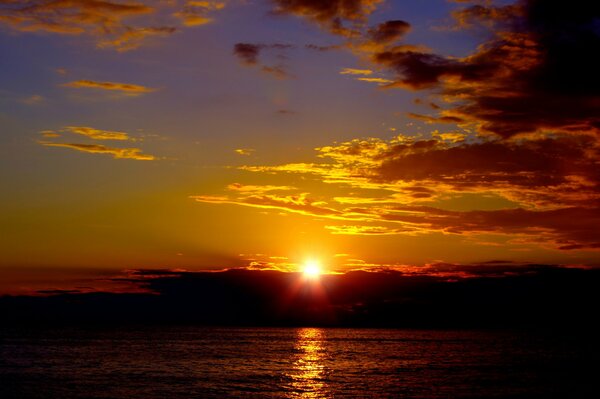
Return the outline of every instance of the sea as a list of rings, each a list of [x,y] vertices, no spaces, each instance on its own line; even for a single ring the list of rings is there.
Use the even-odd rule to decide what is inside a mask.
[[[0,399],[71,398],[138,398],[142,399],[209,398],[598,398],[600,381],[595,336],[561,331],[495,331],[463,330],[451,331],[384,329],[288,328],[127,327],[95,327],[13,328],[0,326]]]

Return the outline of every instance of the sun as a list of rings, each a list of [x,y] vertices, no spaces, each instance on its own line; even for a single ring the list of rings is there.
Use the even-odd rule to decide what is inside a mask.
[[[321,274],[321,268],[319,262],[314,260],[310,260],[305,262],[304,266],[303,271],[304,276],[310,279],[314,279],[318,278]]]

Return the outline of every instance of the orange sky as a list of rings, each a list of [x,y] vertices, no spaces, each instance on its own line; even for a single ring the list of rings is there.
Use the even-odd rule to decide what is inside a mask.
[[[0,292],[23,292],[45,286],[67,288],[133,268],[202,270],[241,267],[296,270],[308,259],[317,259],[327,271],[386,267],[401,268],[423,267],[438,262],[472,263],[494,260],[593,266],[600,262],[599,85],[593,55],[600,42],[592,8],[564,8],[539,1],[495,2],[347,0],[260,0],[162,1],[123,0],[57,2],[29,0],[0,2],[0,138],[2,195],[0,199]],[[114,288],[112,283],[94,281],[94,286]]]

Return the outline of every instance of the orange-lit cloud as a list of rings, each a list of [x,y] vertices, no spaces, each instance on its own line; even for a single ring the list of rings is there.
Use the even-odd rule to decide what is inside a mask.
[[[97,129],[91,127],[79,126],[69,126],[64,129],[70,132],[76,134],[82,135],[91,139],[96,140],[110,140],[125,141],[132,140],[127,133],[118,131],[109,131]]]
[[[41,135],[46,138],[56,138],[61,137],[61,134],[56,132],[52,130],[45,130],[40,132]]]
[[[495,6],[491,4],[482,5],[480,4],[475,4],[453,11],[452,14],[456,22],[458,28],[469,28],[479,24],[482,24],[487,27],[493,27],[497,24],[502,24],[512,20],[516,17],[523,17],[524,8],[519,4],[515,4],[502,6]]]
[[[20,2],[9,1],[0,3],[0,21],[16,30],[27,32],[33,31],[73,35],[82,34],[89,34],[101,36],[117,32],[125,28],[124,20],[141,15],[145,15],[155,12],[154,8],[143,3],[134,1],[124,3],[110,0],[96,0],[88,1],[84,0],[64,1],[27,0]]]
[[[367,76],[373,74],[373,71],[368,69],[361,69],[347,68],[343,68],[340,72],[340,74],[345,75],[363,75]]]
[[[225,7],[225,1],[203,1],[187,0],[183,2],[158,2],[147,0],[129,0],[125,1],[109,0],[77,0],[61,1],[33,0],[13,1],[9,0],[0,2],[0,23],[16,31],[46,33],[68,35],[89,35],[96,38],[97,46],[103,48],[111,48],[121,51],[131,50],[140,46],[146,39],[154,36],[169,35],[176,31],[177,27],[169,25],[172,20],[177,20],[185,27],[202,25],[212,21],[211,14]],[[165,10],[170,17],[166,17]]]
[[[198,202],[215,203],[232,204],[259,208],[268,209],[276,209],[309,216],[326,217],[342,217],[342,212],[326,206],[323,202],[310,198],[307,193],[303,193],[296,195],[283,196],[268,194],[254,194],[235,198],[231,198],[224,196],[215,196],[195,195],[190,197]]]
[[[107,38],[100,40],[97,45],[101,48],[113,48],[120,52],[124,52],[138,48],[146,40],[153,37],[158,37],[171,35],[177,31],[177,28],[169,26],[159,26],[157,27],[126,27],[117,35],[110,36]]]
[[[284,256],[271,256],[264,254],[240,254],[239,257],[247,264],[243,269],[252,270],[260,270],[264,271],[269,270],[290,272],[291,271],[297,271],[299,266],[298,263],[292,261],[288,258]]]
[[[356,78],[356,80],[368,82],[373,83],[377,83],[381,85],[386,85],[392,83],[393,83],[393,81],[388,79],[382,78],[360,77],[362,78]]]
[[[172,14],[180,19],[185,26],[197,26],[206,24],[212,22],[213,18],[209,15],[214,11],[221,10],[225,7],[226,3],[225,1],[213,0],[208,1],[206,0],[202,1],[196,0],[186,0],[182,9]]]
[[[393,83],[393,81],[382,77],[372,76],[374,72],[372,70],[368,69],[343,68],[339,73],[342,75],[348,75],[354,78],[355,80],[368,82],[375,83],[382,85]]]
[[[233,150],[238,154],[241,155],[248,156],[255,152],[255,150],[250,148],[239,148],[241,149],[237,149]]]
[[[137,148],[115,148],[97,144],[64,143],[39,142],[42,145],[50,147],[68,148],[87,153],[112,155],[111,156],[116,159],[130,159],[147,161],[157,159],[155,156],[147,154],[143,154],[141,149]]]
[[[63,86],[73,88],[84,88],[104,90],[111,91],[116,91],[124,93],[130,95],[137,95],[141,94],[148,93],[155,91],[156,89],[140,85],[124,83],[114,82],[101,82],[89,80],[77,80],[79,81],[74,81],[63,84]]]
[[[201,202],[225,203],[264,208],[275,208],[308,216],[354,222],[350,224],[323,226],[334,234],[359,235],[420,234],[439,233],[465,235],[489,234],[512,235],[517,241],[567,250],[597,248],[600,244],[595,231],[600,219],[600,176],[597,172],[600,144],[592,137],[567,135],[519,140],[485,140],[467,141],[462,133],[435,133],[436,139],[422,140],[400,136],[388,141],[380,139],[358,139],[334,145],[317,148],[318,155],[329,162],[288,164],[268,166],[242,166],[242,170],[258,173],[278,173],[319,176],[323,183],[363,190],[377,190],[387,194],[377,197],[356,193],[351,196],[320,196],[321,200],[310,200],[308,194],[277,196],[265,193],[278,186],[243,190],[243,184],[234,185],[235,197],[225,196],[218,198],[192,197]],[[478,196],[480,204],[485,198],[494,198],[499,205],[486,210],[464,208],[452,210],[436,207],[437,202],[452,198],[460,198],[466,195]]]
[[[264,185],[246,185],[238,183],[232,183],[227,186],[228,190],[237,192],[246,193],[254,193],[252,194],[260,193],[264,193],[274,191],[289,191],[298,189],[292,186],[286,186]]]
[[[333,234],[344,235],[386,235],[403,234],[418,230],[417,229],[407,228],[397,228],[381,226],[353,225],[329,225],[324,227]]]
[[[448,141],[454,143],[458,143],[463,141],[467,138],[467,134],[465,133],[455,131],[451,132],[444,132],[442,133],[436,130],[432,132],[432,136],[439,139],[443,141]]]
[[[346,36],[353,36],[357,34],[357,26],[365,22],[368,15],[374,11],[378,5],[382,3],[382,0],[331,0],[325,1],[303,0],[273,0],[275,7],[274,12],[278,14],[289,14],[294,15],[314,21],[335,34]]]

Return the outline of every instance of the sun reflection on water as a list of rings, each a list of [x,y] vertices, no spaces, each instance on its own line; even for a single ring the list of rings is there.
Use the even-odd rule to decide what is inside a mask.
[[[296,358],[293,364],[293,368],[288,376],[291,378],[291,391],[288,396],[291,398],[322,398],[331,397],[329,396],[325,379],[326,375],[326,370],[324,365],[325,349],[323,344],[325,339],[323,330],[316,328],[303,328],[298,330],[295,346]]]

